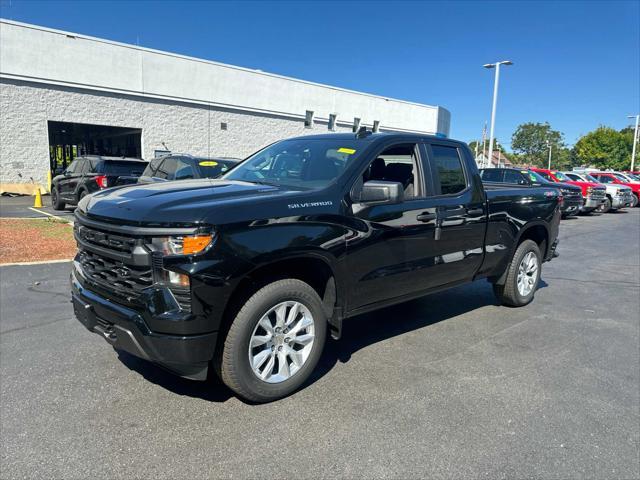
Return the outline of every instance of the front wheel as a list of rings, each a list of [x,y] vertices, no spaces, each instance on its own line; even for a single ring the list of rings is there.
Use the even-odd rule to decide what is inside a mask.
[[[297,279],[284,279],[266,285],[251,296],[238,312],[227,333],[216,367],[224,383],[241,397],[254,402],[268,402],[284,397],[299,388],[312,373],[321,355],[325,341],[327,320],[320,297],[311,286]]]
[[[52,208],[55,210],[62,210],[65,208],[66,204],[60,200],[58,189],[55,187],[51,189],[51,200]]]
[[[632,196],[632,200],[630,206],[632,208],[637,207],[640,201],[638,195],[634,193]]]
[[[517,248],[508,270],[504,285],[493,284],[494,292],[502,304],[517,307],[526,305],[532,301],[540,280],[542,257],[538,246],[533,240],[525,240]]]

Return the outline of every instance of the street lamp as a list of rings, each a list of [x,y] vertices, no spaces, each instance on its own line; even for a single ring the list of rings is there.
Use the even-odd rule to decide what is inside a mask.
[[[493,95],[493,99],[491,121],[489,147],[489,155],[488,162],[490,167],[493,152],[494,132],[495,124],[495,120],[497,101],[500,69],[500,65],[513,65],[513,62],[506,60],[507,61],[502,61],[492,64],[486,64],[482,67],[489,69],[495,68],[494,90]]]
[[[548,138],[546,142],[549,148],[548,166],[548,170],[551,170],[552,149],[552,145],[549,139]]]
[[[634,171],[635,160],[636,150],[638,138],[638,132],[640,115],[629,115],[631,116],[627,116],[627,118],[635,118],[635,124],[634,137],[632,151],[631,166],[630,171]]]

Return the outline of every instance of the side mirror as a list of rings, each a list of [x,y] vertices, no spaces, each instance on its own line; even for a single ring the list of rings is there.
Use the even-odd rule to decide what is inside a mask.
[[[401,183],[397,182],[382,181],[376,180],[371,180],[363,184],[359,194],[355,194],[356,198],[352,198],[353,201],[358,203],[377,204],[392,204],[401,203],[404,199],[404,189]]]

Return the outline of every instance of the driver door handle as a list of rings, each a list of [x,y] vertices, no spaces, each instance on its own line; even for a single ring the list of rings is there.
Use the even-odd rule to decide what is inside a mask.
[[[484,209],[482,208],[468,208],[466,212],[469,216],[473,217],[477,217],[483,215],[484,211]]]

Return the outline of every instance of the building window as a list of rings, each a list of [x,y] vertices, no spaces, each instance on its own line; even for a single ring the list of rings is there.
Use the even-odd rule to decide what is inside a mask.
[[[305,128],[312,128],[313,126],[313,122],[314,112],[312,111],[307,110],[305,116],[305,120],[304,124]]]
[[[373,130],[371,130],[375,133],[379,132],[379,120],[375,120],[373,123]]]
[[[361,120],[361,119],[356,117],[354,118],[353,127],[353,132],[356,133],[358,132],[360,126]]]
[[[221,122],[220,126],[221,130],[227,130],[227,123],[225,122]]]
[[[337,115],[335,114],[330,114],[329,117],[328,129],[332,131],[335,131],[336,127],[336,123]]]

